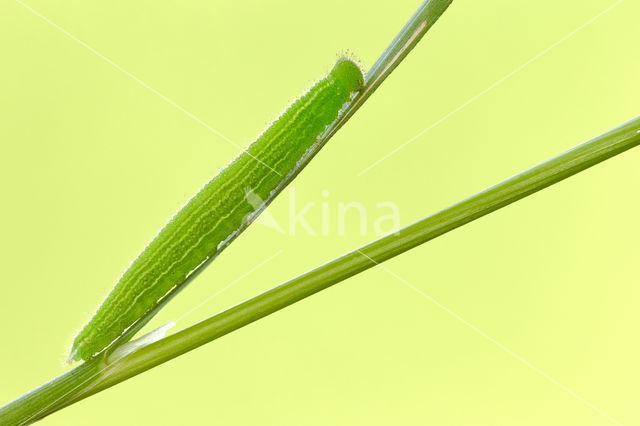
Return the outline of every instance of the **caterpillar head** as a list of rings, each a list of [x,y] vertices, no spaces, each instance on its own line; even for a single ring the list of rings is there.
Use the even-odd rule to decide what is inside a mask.
[[[330,72],[330,76],[340,83],[350,94],[358,90],[363,86],[364,78],[361,69],[353,60],[346,58],[341,58]]]

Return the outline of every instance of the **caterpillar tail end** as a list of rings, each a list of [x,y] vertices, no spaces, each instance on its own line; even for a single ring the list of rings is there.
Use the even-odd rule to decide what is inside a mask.
[[[74,345],[71,349],[71,351],[68,356],[65,363],[67,365],[69,365],[76,361],[80,361],[82,359],[79,352],[78,348]]]

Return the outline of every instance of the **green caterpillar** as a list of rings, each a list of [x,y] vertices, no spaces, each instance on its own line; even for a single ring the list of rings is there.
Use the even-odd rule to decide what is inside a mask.
[[[175,288],[185,283],[193,274],[204,266],[247,226],[260,211],[246,200],[247,188],[268,203],[282,189],[286,177],[297,172],[301,160],[325,130],[338,116],[342,108],[363,85],[362,71],[353,61],[343,58],[338,61],[330,73],[290,106],[258,139],[196,194],[157,235],[125,272],[88,324],[76,336],[71,351],[70,360],[86,360],[101,352],[143,318],[151,316],[157,311],[159,302]]]

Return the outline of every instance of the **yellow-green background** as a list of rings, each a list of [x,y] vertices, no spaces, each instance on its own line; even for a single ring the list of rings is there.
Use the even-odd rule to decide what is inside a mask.
[[[0,253],[2,277],[0,305],[0,402],[5,402],[59,374],[70,341],[124,269],[163,224],[211,176],[239,153],[234,147],[17,2],[5,0],[0,4]],[[609,420],[378,267],[296,305],[49,417],[44,425],[171,425],[175,424],[282,425],[607,425]],[[615,0],[455,0],[449,11],[372,98],[295,181],[297,202],[321,201],[321,190],[328,190],[330,203],[359,201],[375,212],[376,202],[396,202],[403,226],[640,114],[639,2],[628,0],[360,178],[357,173],[611,5]],[[388,262],[388,268],[622,424],[640,424],[639,278],[640,150],[632,151]],[[62,28],[244,147],[282,108],[331,67],[339,52],[350,49],[367,69],[419,4],[418,0],[232,1],[31,1],[27,3]],[[359,235],[356,215],[346,236],[288,236],[259,225],[253,226],[153,321],[154,327],[174,319],[282,248],[282,254],[176,325],[180,329],[375,238]],[[286,223],[289,200],[286,191],[269,209],[276,219]],[[321,213],[317,206],[307,218],[317,224]]]

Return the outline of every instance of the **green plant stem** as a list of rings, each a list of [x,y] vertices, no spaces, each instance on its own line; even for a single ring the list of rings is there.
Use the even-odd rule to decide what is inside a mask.
[[[353,115],[400,63],[446,10],[453,0],[426,0],[420,6],[367,73],[365,79],[363,87],[347,106],[335,122],[330,125],[298,163],[294,171],[284,178],[280,185],[276,188],[274,196],[267,198],[262,208],[266,208],[273,200],[278,193],[288,186],[320,151],[331,138]],[[119,346],[127,342],[139,331],[167,304],[194,279],[217,257],[218,253],[203,264],[181,284],[175,287],[158,302],[154,308],[125,331],[111,346],[107,351],[112,352]],[[246,222],[237,230],[233,239],[240,235],[250,224],[252,220]]]
[[[366,74],[363,88],[352,101],[343,114],[330,126],[321,142],[321,146],[349,119],[395,69],[436,22],[454,0],[426,0],[417,10]]]
[[[216,339],[318,292],[428,241],[523,198],[640,144],[640,116],[618,127],[566,152],[402,229],[355,250],[272,289],[177,333],[149,345],[109,365],[102,376],[89,389],[77,395],[77,399],[83,398],[120,382]]]
[[[362,247],[184,330],[142,348],[123,358],[109,362],[104,356],[86,363],[0,409],[0,423],[19,423],[35,419],[34,413],[41,417],[163,363],[301,300],[382,262],[551,185],[640,144],[640,116],[620,126],[566,152],[400,230]],[[45,410],[41,409],[43,400],[50,404]],[[66,395],[74,384],[76,389]]]
[[[31,423],[47,415],[105,388],[107,382],[110,386],[150,367],[143,368],[148,362],[129,364],[133,369],[123,368],[119,361],[109,365],[107,361],[112,349],[94,358],[11,402],[0,408],[0,424],[26,424]],[[451,4],[452,0],[425,0],[368,72],[362,89],[346,108],[341,115],[323,134],[300,162],[296,170],[286,177],[279,189],[285,188],[311,160],[337,131],[373,93],[400,63]],[[119,338],[113,348],[126,342],[138,331],[167,303],[185,286],[180,286],[164,298],[149,315],[137,322]],[[198,275],[193,273],[191,279]]]

